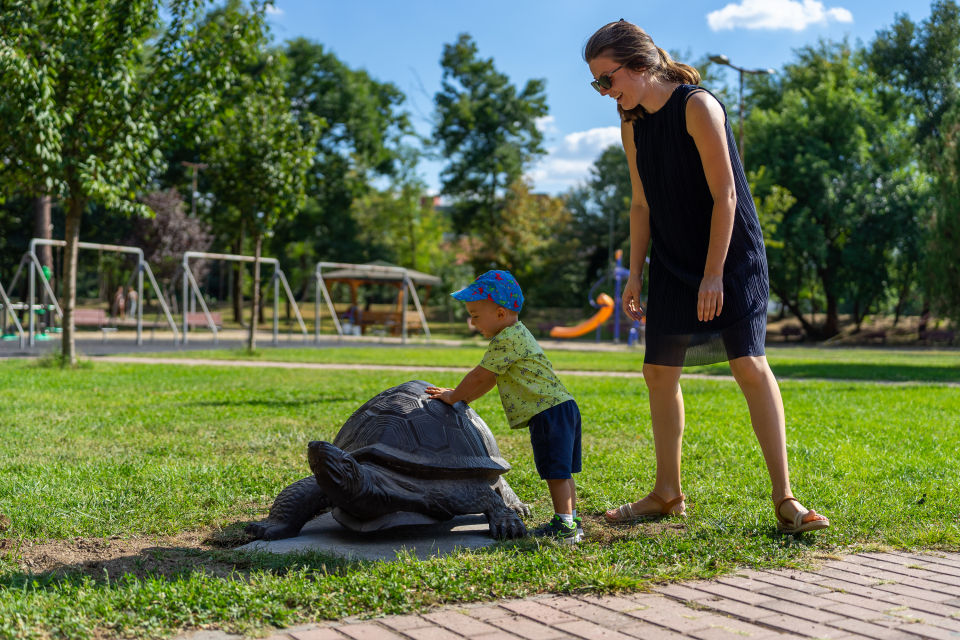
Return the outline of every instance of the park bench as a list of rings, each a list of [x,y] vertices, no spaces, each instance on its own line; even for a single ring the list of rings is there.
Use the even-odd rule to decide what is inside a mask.
[[[400,335],[402,332],[402,317],[400,312],[394,311],[386,312],[366,310],[359,313],[359,324],[361,328],[361,332],[365,334],[368,328],[374,330],[379,326],[384,333],[389,332],[390,335]],[[407,311],[406,314],[408,332],[420,331],[422,327],[419,314],[414,311]]]
[[[203,328],[210,327],[205,313],[199,312],[189,312],[186,314],[187,324],[188,328]],[[218,312],[211,312],[210,315],[214,324],[218,329],[222,328],[222,314]]]
[[[114,326],[108,326],[109,319],[105,310],[101,309],[74,309],[74,327],[87,326],[96,326],[102,333],[102,342],[107,343],[107,333],[117,332],[119,330]]]
[[[799,341],[803,341],[804,335],[802,329],[794,326],[785,326],[781,328],[781,334],[784,338],[784,340],[788,342],[791,337],[798,337]]]
[[[952,343],[956,336],[955,332],[950,330],[924,330],[919,333],[919,339],[925,342],[925,343],[943,341],[943,342]]]

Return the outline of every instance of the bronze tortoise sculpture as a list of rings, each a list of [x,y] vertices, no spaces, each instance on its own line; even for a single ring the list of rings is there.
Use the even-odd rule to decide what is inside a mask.
[[[485,513],[494,538],[518,538],[527,534],[520,516],[530,513],[502,477],[512,467],[501,457],[496,441],[485,423],[474,410],[462,402],[451,406],[439,400],[429,400],[424,390],[430,385],[422,381],[411,381],[384,391],[364,404],[345,422],[332,443],[315,440],[308,445],[307,457],[313,474],[290,485],[278,494],[265,520],[247,525],[247,532],[257,539],[272,540],[295,537],[306,523],[318,515],[332,509],[334,518],[344,527],[361,532],[445,521],[457,515]]]

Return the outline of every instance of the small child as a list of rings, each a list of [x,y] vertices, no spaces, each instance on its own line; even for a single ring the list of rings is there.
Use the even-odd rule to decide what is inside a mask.
[[[523,303],[522,291],[513,276],[505,271],[488,271],[467,287],[452,294],[453,298],[464,301],[475,326],[491,341],[481,364],[467,374],[455,389],[427,388],[429,396],[452,405],[459,401],[470,403],[497,386],[505,413],[512,429],[529,427],[536,468],[541,478],[547,481],[555,512],[553,519],[532,533],[538,537],[551,536],[568,545],[579,542],[583,534],[581,521],[576,512],[576,486],[571,474],[581,472],[581,418],[576,402],[557,377],[536,340],[517,318]]]

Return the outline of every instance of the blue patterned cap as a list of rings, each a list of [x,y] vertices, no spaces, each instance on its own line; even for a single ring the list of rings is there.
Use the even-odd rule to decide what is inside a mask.
[[[451,297],[465,302],[469,301],[490,300],[505,308],[520,313],[524,300],[520,287],[513,276],[508,271],[493,270],[481,275],[471,284],[459,291],[452,293]]]

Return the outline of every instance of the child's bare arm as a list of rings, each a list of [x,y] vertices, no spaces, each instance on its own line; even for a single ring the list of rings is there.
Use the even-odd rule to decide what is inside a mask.
[[[443,389],[435,387],[428,387],[426,391],[431,399],[440,399],[451,405],[459,401],[470,402],[480,397],[492,389],[496,384],[496,374],[482,367],[478,366],[465,376],[455,389]]]

